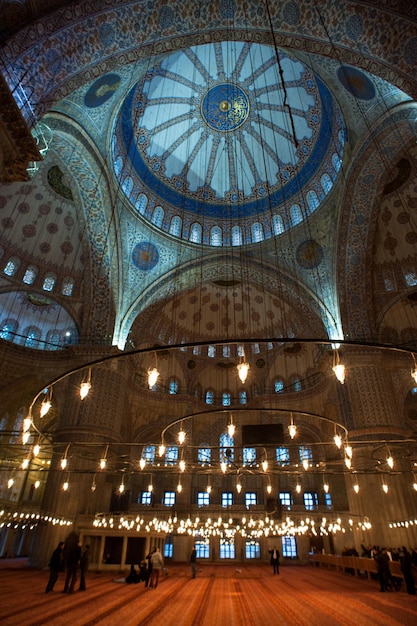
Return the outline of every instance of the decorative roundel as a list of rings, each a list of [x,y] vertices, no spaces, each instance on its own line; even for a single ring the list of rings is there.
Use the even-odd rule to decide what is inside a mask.
[[[344,141],[344,125],[340,111],[329,90],[319,77],[297,59],[271,46],[228,41],[197,46],[173,52],[148,69],[128,93],[121,106],[112,144],[115,173],[134,210],[156,227],[172,236],[194,243],[218,246],[243,245],[278,235],[309,216],[332,188],[341,164]]]
[[[132,252],[132,259],[134,264],[138,269],[147,271],[152,269],[158,262],[159,258],[159,254],[157,249],[155,245],[149,242],[141,242],[135,246]]]
[[[343,66],[338,69],[337,73],[340,82],[345,88],[348,91],[356,98],[364,100],[372,100],[375,96],[375,87],[371,80],[362,72],[354,67]]]
[[[202,100],[201,111],[203,119],[213,130],[223,132],[235,130],[241,126],[247,119],[249,112],[249,101],[247,95],[239,86],[228,83],[222,83],[212,87],[207,91]]]
[[[119,75],[115,74],[107,74],[97,79],[88,90],[84,98],[85,105],[90,108],[95,108],[100,106],[106,102],[115,92],[118,88],[121,80]]]
[[[306,269],[313,269],[319,265],[323,258],[323,250],[320,244],[314,240],[306,240],[298,246],[296,253],[296,257],[298,264],[302,267]]]

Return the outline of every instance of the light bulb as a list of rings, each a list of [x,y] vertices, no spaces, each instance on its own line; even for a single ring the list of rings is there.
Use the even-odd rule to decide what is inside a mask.
[[[91,388],[91,384],[90,381],[86,381],[81,383],[79,392],[81,400],[85,399],[89,392]]]
[[[62,489],[65,491],[67,491],[69,487],[69,485],[68,481],[65,481],[62,486]]]
[[[302,462],[303,467],[306,471],[309,467],[309,461],[306,459],[305,458]]]
[[[353,454],[353,450],[351,446],[350,445],[346,445],[344,449],[345,449],[345,454],[350,458],[352,458]]]
[[[151,388],[155,385],[158,379],[159,375],[160,375],[159,372],[156,368],[152,368],[154,369],[148,370],[148,387]]]
[[[227,464],[223,461],[222,463],[221,461],[220,467],[221,465],[221,470],[224,474],[225,473],[227,468]]]
[[[40,481],[38,480],[36,480],[34,484],[34,488],[37,489],[38,489],[40,485]]]
[[[25,458],[22,463],[22,469],[24,470],[28,468],[29,464],[29,459],[27,458]]]
[[[40,446],[39,444],[35,444],[33,448],[33,454],[35,457],[39,455],[40,451]]]
[[[119,485],[119,493],[121,493],[122,494],[125,490],[125,486],[123,482]]]
[[[386,493],[388,493],[389,487],[388,489],[388,485],[384,483],[382,486],[383,491]]]
[[[417,491],[417,482],[414,482],[413,485],[414,490]]]
[[[351,460],[350,458],[346,456],[344,460],[346,466],[349,470],[351,467]]]
[[[61,468],[63,471],[67,466],[67,458],[65,457],[63,457],[60,462]]]
[[[144,458],[141,458],[139,462],[140,469],[143,470],[146,464],[146,462]]]
[[[101,458],[100,461],[100,469],[102,469],[103,470],[106,466],[106,462],[107,462],[105,458]]]
[[[298,483],[296,486],[296,492],[299,493],[301,492],[301,485]]]
[[[325,493],[328,493],[329,491],[329,484],[325,483],[324,482],[323,488]]]
[[[161,444],[158,449],[158,453],[161,458],[164,454],[166,449],[166,446],[163,444]]]
[[[242,487],[241,483],[237,483],[236,488],[237,492],[240,493],[242,489]]]
[[[207,493],[210,494],[212,490],[212,489],[211,485],[207,485],[206,490]]]
[[[180,493],[182,492],[182,487],[181,483],[178,483],[177,488],[177,492]]]
[[[153,485],[151,482],[148,486],[148,491],[151,492],[153,491]]]
[[[30,433],[29,431],[22,433],[22,441],[23,445],[26,445],[28,442],[30,438]]]
[[[390,468],[393,469],[394,465],[394,460],[392,456],[390,455],[387,459],[387,463]]]
[[[228,424],[227,430],[229,437],[233,437],[235,433],[235,426],[232,422]]]
[[[415,382],[417,383],[417,366],[411,373],[411,375]]]
[[[295,424],[291,423],[288,427],[289,435],[291,439],[295,439],[294,438],[297,432],[297,428]]]
[[[268,461],[266,460],[265,459],[262,463],[262,468],[264,472],[266,472],[268,468]]]
[[[14,479],[12,478],[11,477],[8,481],[8,486],[9,490],[13,485],[14,483]]]
[[[336,434],[334,436],[334,441],[336,446],[340,449],[342,443],[342,439],[341,439],[340,435]]]
[[[269,483],[267,486],[267,490],[266,488],[268,494],[270,494],[272,491],[272,487]]]
[[[358,483],[356,483],[353,487],[354,490],[356,494],[360,492],[359,491],[360,488]]]
[[[345,366],[342,364],[337,364],[331,369],[333,370],[338,381],[342,384],[344,384],[345,380]]]
[[[242,363],[237,366],[238,374],[239,378],[243,384],[245,383],[248,375],[249,368],[249,364],[247,363]]]
[[[184,472],[186,465],[184,460],[180,460],[179,465],[181,471]]]
[[[186,434],[186,433],[181,429],[178,434],[178,441],[181,445],[185,442]]]
[[[42,403],[40,409],[40,417],[43,418],[49,411],[52,405],[49,399],[45,399]]]
[[[26,417],[23,421],[23,431],[26,432],[30,429],[32,423],[32,419],[30,417]]]
[[[94,481],[91,486],[91,490],[93,493],[96,489],[96,485],[95,481]]]

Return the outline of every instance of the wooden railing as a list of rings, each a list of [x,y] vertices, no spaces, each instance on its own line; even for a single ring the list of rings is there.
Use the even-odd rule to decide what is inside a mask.
[[[314,554],[310,553],[309,558],[310,564],[322,567],[326,567],[342,573],[350,573],[359,576],[370,578],[372,573],[374,578],[377,573],[377,565],[375,560],[371,558],[348,556],[343,556],[327,554]],[[403,579],[403,574],[401,570],[400,562],[396,561],[389,561],[390,569],[392,577]]]

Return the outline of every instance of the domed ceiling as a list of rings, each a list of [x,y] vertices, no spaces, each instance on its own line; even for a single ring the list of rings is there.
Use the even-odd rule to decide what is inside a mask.
[[[113,140],[113,154],[115,170],[122,188],[136,211],[160,229],[183,240],[217,246],[239,245],[261,241],[284,232],[314,211],[333,186],[342,159],[344,136],[341,113],[329,90],[319,77],[294,57],[265,45],[224,42],[198,46],[176,52],[153,64],[130,90],[121,107]]]

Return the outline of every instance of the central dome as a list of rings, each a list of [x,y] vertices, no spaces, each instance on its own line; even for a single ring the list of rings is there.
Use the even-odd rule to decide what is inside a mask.
[[[313,212],[331,188],[340,166],[343,149],[343,126],[340,112],[327,88],[318,76],[296,59],[270,46],[235,42],[224,42],[217,44],[208,44],[174,52],[149,68],[128,93],[121,108],[113,144],[115,169],[122,187],[136,211],[163,231],[191,242],[225,246],[256,242],[280,234]]]

